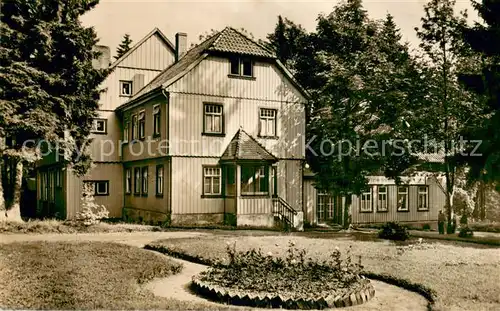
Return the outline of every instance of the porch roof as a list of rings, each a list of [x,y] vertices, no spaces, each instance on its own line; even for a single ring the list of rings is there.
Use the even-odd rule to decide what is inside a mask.
[[[219,160],[224,161],[236,161],[240,160],[255,161],[262,161],[275,162],[279,160],[263,147],[257,140],[240,128],[230,142]]]

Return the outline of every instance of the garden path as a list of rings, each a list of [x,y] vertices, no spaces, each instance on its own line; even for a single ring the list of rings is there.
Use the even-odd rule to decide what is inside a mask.
[[[419,294],[382,282],[371,280],[376,291],[375,297],[363,304],[351,307],[343,308],[340,310],[353,311],[412,311],[427,310],[427,300]],[[185,301],[199,302],[220,305],[200,297],[194,294],[189,290],[188,286],[191,281],[192,276],[195,275],[208,268],[207,266],[193,263],[183,260],[172,258],[174,260],[183,264],[184,268],[179,274],[165,278],[156,279],[146,284],[146,288],[151,291],[157,296]],[[255,310],[265,310],[269,311],[271,309],[265,309],[251,308]],[[248,310],[248,307],[240,307],[240,308]]]

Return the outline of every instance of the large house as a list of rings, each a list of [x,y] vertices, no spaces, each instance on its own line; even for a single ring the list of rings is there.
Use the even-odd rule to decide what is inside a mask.
[[[78,178],[52,155],[40,160],[37,172],[39,208],[47,214],[71,220],[80,210],[83,183],[93,186],[96,203],[105,205],[112,217],[157,223],[167,221],[177,224],[222,223],[244,226],[273,226],[280,222],[300,228],[304,220],[312,224],[327,223],[342,223],[343,199],[317,192],[305,167],[305,106],[307,95],[273,53],[233,28],[228,27],[188,50],[186,33],[176,33],[175,46],[156,28],[110,66],[114,69],[103,84],[99,115],[95,122],[91,145],[95,166],[84,178]],[[370,191],[354,198],[350,214],[354,223],[367,223],[397,220],[408,222],[431,222],[437,220],[437,211],[442,208],[444,200],[436,182],[412,180],[407,186],[396,186],[393,181],[372,177]],[[103,55],[94,65],[104,67],[109,66],[109,48],[102,47]]]

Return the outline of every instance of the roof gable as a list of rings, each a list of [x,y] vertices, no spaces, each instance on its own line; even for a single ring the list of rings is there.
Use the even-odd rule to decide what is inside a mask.
[[[266,48],[254,41],[235,29],[230,27],[226,27],[225,29],[221,31],[218,37],[208,49],[209,51],[213,51],[239,54],[252,56],[256,56],[270,58],[275,58],[274,53],[270,51]]]
[[[259,161],[277,161],[277,158],[269,152],[261,145],[250,135],[240,128],[230,142],[219,160],[224,161],[236,161],[240,160]]]
[[[173,53],[175,53],[175,48],[171,42],[168,39],[158,28],[154,28],[153,30],[144,37],[138,42],[128,51],[110,65],[110,69],[111,69],[117,66],[121,63],[136,50],[149,39],[153,36],[156,35],[163,41],[172,52]]]

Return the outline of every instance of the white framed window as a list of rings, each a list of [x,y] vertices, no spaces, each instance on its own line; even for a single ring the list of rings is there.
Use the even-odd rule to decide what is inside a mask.
[[[377,189],[378,194],[377,201],[377,212],[387,212],[388,210],[388,190],[387,186],[378,186]]]
[[[148,191],[148,167],[142,167],[142,180],[141,178],[142,184],[141,188],[142,194],[143,195],[147,195]]]
[[[133,92],[133,85],[132,81],[126,81],[122,80],[121,82],[120,80],[120,96],[132,96]]]
[[[55,185],[57,188],[61,188],[62,186],[62,171],[61,169],[57,169],[56,172],[56,176]]]
[[[142,140],[143,139],[145,138],[145,113],[146,112],[142,111],[139,113],[138,120],[138,138]]]
[[[428,186],[418,186],[418,210],[421,211],[425,211],[429,210],[429,190]]]
[[[406,186],[399,186],[397,192],[398,190],[397,197],[397,211],[409,211],[409,188]]]
[[[246,77],[253,77],[253,65],[254,65],[252,60],[248,58],[244,58],[238,57],[235,56],[230,59],[230,74],[232,75],[236,75]]]
[[[140,195],[141,187],[141,169],[137,167],[135,168],[134,169],[134,195]]]
[[[161,112],[160,105],[157,105],[153,106],[153,135],[156,136],[160,136],[161,126]]]
[[[267,195],[269,192],[269,166],[263,166],[241,165],[241,195]]]
[[[317,221],[320,222],[324,221],[325,219],[325,214],[326,204],[328,201],[328,195],[324,193],[318,193],[317,200],[317,207],[316,211]]]
[[[138,137],[138,117],[137,115],[133,115],[132,118],[132,128],[131,135],[132,141],[136,140]]]
[[[130,168],[128,168],[127,170],[126,168],[125,185],[125,192],[126,194],[130,194],[131,193],[132,185],[132,178],[131,173],[132,173]]]
[[[164,169],[163,165],[158,165],[156,168],[156,195],[159,196],[163,196],[164,180]]]
[[[106,134],[107,132],[107,120],[105,119],[94,119],[93,121],[93,125],[92,132],[98,134]]]
[[[126,119],[124,120],[123,129],[123,142],[128,142],[129,140],[129,123],[128,119]]]
[[[223,106],[220,104],[204,103],[204,134],[223,134]]]
[[[109,181],[105,180],[101,180],[97,181],[84,181],[84,184],[88,187],[90,187],[90,190],[93,192],[94,196],[108,196],[109,194]]]
[[[372,192],[370,188],[370,191],[362,193],[360,197],[360,212],[371,212],[373,211],[372,198]]]
[[[259,117],[260,121],[259,128],[259,136],[262,137],[276,137],[277,121],[277,110],[273,109],[264,108],[260,108]]]
[[[219,167],[210,167],[206,166],[208,167],[203,167],[203,194],[208,196],[213,195],[221,195],[221,168]]]

